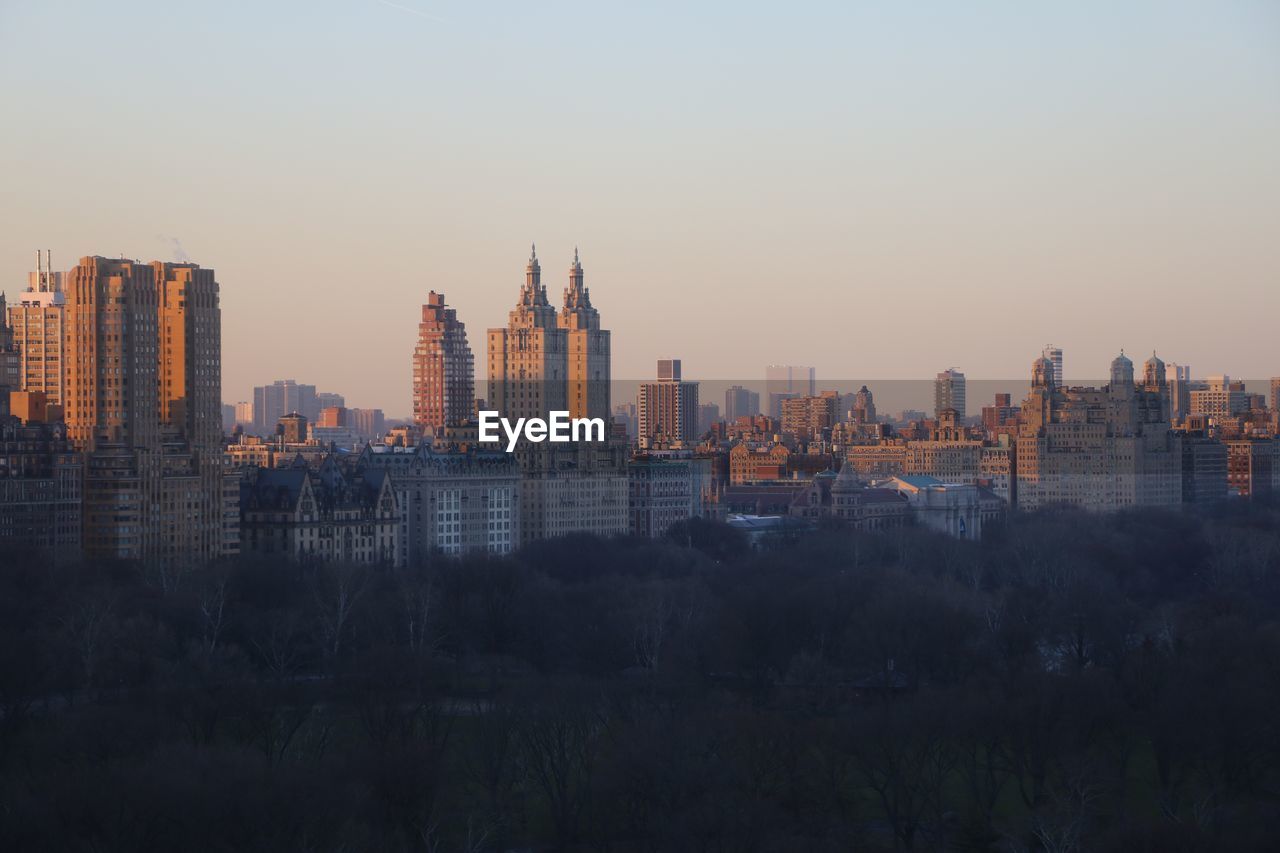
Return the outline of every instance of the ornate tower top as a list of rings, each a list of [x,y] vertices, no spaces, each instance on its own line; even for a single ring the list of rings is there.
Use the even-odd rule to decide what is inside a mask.
[[[519,304],[529,306],[548,305],[545,290],[540,283],[540,264],[536,255],[536,244],[531,244],[531,254],[526,266],[526,281],[522,289]]]
[[[564,292],[564,309],[575,310],[580,308],[591,309],[589,294],[589,290],[584,286],[584,274],[580,261],[577,247],[575,247],[573,262],[569,269],[569,285]]]

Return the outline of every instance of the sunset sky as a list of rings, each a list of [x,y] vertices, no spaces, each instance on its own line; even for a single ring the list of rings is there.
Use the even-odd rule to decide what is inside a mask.
[[[1067,378],[1101,377],[1118,349],[1251,379],[1280,374],[1280,5],[1274,2],[870,3],[789,4],[453,3],[406,0],[181,3],[0,0],[0,286],[15,297],[40,248],[63,270],[85,254],[173,259],[178,251],[217,271],[222,290],[224,400],[251,399],[251,386],[286,376],[345,394],[348,404],[407,414],[416,323],[428,290],[442,291],[464,321],[483,376],[484,329],[505,324],[535,240],[551,298],[558,304],[575,244],[605,326],[612,329],[615,376],[648,377],[659,357],[682,357],[686,378],[760,379],[768,362],[812,363],[824,377],[924,378],[953,365],[974,378],[1023,377],[1045,343],[1065,349]]]

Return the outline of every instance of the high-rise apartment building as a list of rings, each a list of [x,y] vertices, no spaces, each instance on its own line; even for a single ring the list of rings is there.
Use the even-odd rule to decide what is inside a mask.
[[[566,333],[567,363],[567,403],[570,417],[586,417],[608,419],[610,411],[611,353],[611,336],[609,331],[601,328],[599,314],[591,304],[589,290],[584,283],[584,275],[576,246],[573,262],[569,270],[569,285],[564,292],[564,303],[559,314],[559,325]]]
[[[666,359],[657,362],[658,381],[641,385],[638,400],[638,441],[640,449],[679,447],[691,447],[697,442],[698,400],[699,389],[697,383],[682,380],[680,359]]]
[[[1280,414],[1280,377],[1273,377],[1270,381],[1270,406],[1273,414]]]
[[[549,303],[545,289],[540,280],[540,266],[534,246],[525,271],[526,279],[506,328],[489,329],[487,334],[488,354],[489,402],[502,416],[514,421],[518,418],[547,418],[550,411],[568,410],[568,374],[567,331],[560,326],[556,310]]]
[[[948,409],[956,410],[958,420],[962,422],[966,419],[966,383],[964,374],[951,368],[938,374],[935,380],[935,399],[934,414],[935,418],[940,417],[942,412]]]
[[[214,273],[192,264],[143,263],[86,256],[68,275],[65,304],[66,424],[69,438],[86,454],[84,548],[92,556],[153,560],[172,564],[212,558],[222,551],[221,496],[220,310]]]
[[[65,374],[63,361],[65,300],[63,273],[50,270],[51,259],[37,252],[37,271],[29,274],[29,286],[7,310],[8,321],[13,333],[15,346],[20,355],[19,382],[13,389],[43,394],[47,405],[62,407],[65,395]],[[0,306],[0,314],[6,313],[6,309]]]
[[[475,400],[473,355],[467,340],[465,326],[457,317],[455,309],[446,306],[444,295],[430,291],[427,303],[422,306],[422,317],[413,357],[413,416],[418,425],[434,434],[443,434],[444,427],[462,425],[472,418]]]
[[[724,418],[731,423],[744,416],[748,417],[760,414],[760,397],[758,392],[752,391],[740,385],[732,385],[726,390],[725,397]]]
[[[1170,417],[1173,422],[1181,422],[1190,412],[1190,400],[1191,368],[1187,365],[1182,365],[1171,363],[1166,365],[1166,381],[1169,391]]]
[[[510,313],[507,327],[488,330],[488,405],[507,418],[547,418],[551,411],[581,411],[574,406],[586,405],[587,416],[609,419],[607,388],[601,390],[593,384],[610,376],[608,332],[600,328],[599,318],[582,283],[580,265],[574,260],[563,310],[558,314],[548,301],[535,249],[531,252],[517,304]],[[602,442],[552,443],[519,442],[514,452],[522,472],[519,533],[522,543],[579,531],[611,536],[628,530],[628,510],[625,443],[611,439]]]
[[[1032,389],[1024,402],[1016,447],[1017,506],[1028,511],[1060,503],[1096,510],[1114,510],[1142,506],[1177,506],[1182,500],[1181,449],[1170,429],[1163,365],[1149,362],[1144,373],[1157,380],[1153,386],[1135,385],[1133,364],[1123,353],[1112,362],[1110,384],[1103,388],[1057,388],[1052,361],[1042,357],[1033,365]]]

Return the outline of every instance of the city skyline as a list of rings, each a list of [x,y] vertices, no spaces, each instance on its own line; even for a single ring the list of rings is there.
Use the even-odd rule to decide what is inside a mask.
[[[1098,375],[1118,350],[1161,355],[1212,373],[1265,377],[1274,372],[1266,347],[1280,302],[1280,201],[1280,76],[1272,40],[1279,12],[1269,3],[1085,5],[1057,9],[935,10],[925,21],[912,9],[814,6],[766,17],[717,8],[630,10],[627,27],[613,27],[615,12],[591,7],[477,9],[352,1],[258,8],[234,3],[196,10],[138,3],[134,15],[89,4],[8,4],[0,13],[0,68],[13,83],[0,94],[0,109],[30,129],[0,141],[11,171],[0,239],[3,286],[13,302],[36,247],[50,248],[59,271],[88,254],[197,261],[217,270],[223,290],[225,401],[248,400],[251,388],[284,376],[346,392],[352,405],[409,414],[410,360],[419,308],[430,290],[447,293],[460,318],[479,331],[502,323],[528,242],[538,240],[556,286],[577,244],[594,286],[593,300],[617,338],[613,375],[644,379],[656,358],[678,349],[690,377],[756,377],[768,363],[812,363],[820,376],[928,377],[952,363],[972,379],[1023,375],[1026,360],[1051,342],[1067,351],[1067,377]],[[85,132],[151,114],[165,116],[157,133]],[[343,334],[344,348],[304,348],[310,332]],[[216,47],[201,63],[188,61],[190,31]],[[98,62],[101,43],[148,43]]]

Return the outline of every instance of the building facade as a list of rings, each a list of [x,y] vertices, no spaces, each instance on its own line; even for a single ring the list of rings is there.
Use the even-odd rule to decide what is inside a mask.
[[[640,386],[638,400],[638,445],[641,449],[678,447],[687,449],[695,444],[699,435],[698,426],[699,388],[696,382],[683,381],[681,373],[681,362],[678,358],[658,361],[658,378],[656,382],[644,383]]]
[[[454,309],[446,306],[444,296],[432,290],[423,306],[417,342],[413,354],[413,416],[416,423],[433,434],[443,431],[446,426],[455,426],[466,422],[473,417],[475,399],[473,355],[466,336],[465,324],[458,320]]]

